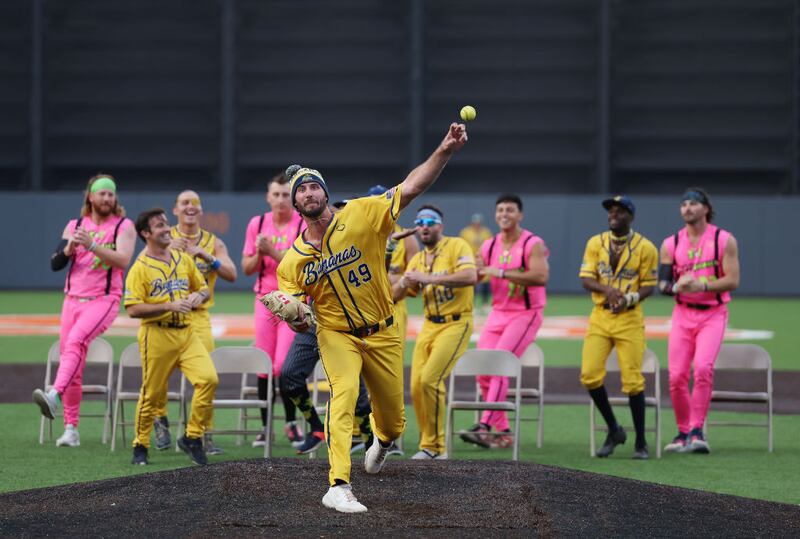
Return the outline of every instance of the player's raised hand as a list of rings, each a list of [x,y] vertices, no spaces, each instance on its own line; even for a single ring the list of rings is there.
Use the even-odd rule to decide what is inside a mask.
[[[440,145],[441,149],[447,153],[452,153],[461,149],[466,143],[468,139],[465,124],[459,124],[454,122],[450,126],[448,132],[445,136]]]

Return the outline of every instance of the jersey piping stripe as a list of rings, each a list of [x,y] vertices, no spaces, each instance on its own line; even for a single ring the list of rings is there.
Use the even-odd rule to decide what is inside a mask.
[[[469,332],[470,328],[470,322],[467,320],[463,331],[459,339],[458,343],[454,348],[450,358],[440,373],[436,387],[436,403],[434,415],[435,419],[435,432],[439,432],[439,427],[438,423],[439,419],[439,407],[440,399],[439,394],[443,385],[442,381],[445,371],[446,373],[456,358],[456,353],[459,349],[465,337]]]
[[[341,269],[337,269],[337,272],[354,307],[357,313],[362,320],[365,326],[370,325],[359,308],[355,299],[351,292],[348,284],[342,273]],[[336,229],[335,226],[329,226],[330,233],[326,241],[326,243],[330,256],[333,257],[332,249],[330,244],[332,236]],[[338,218],[333,220],[331,224],[334,225],[338,222]]]
[[[149,328],[148,326],[144,326],[145,331],[143,351],[140,351],[142,366],[142,374],[141,397],[141,402],[147,402],[147,383],[149,382],[148,369],[148,354]],[[138,414],[135,436],[137,438],[142,429],[141,424],[142,418],[142,414]]]
[[[390,205],[390,215],[393,221],[397,221],[397,215],[395,215],[394,211],[395,201],[394,199],[397,194],[397,191],[396,187],[392,189],[392,201]],[[399,201],[398,204],[399,206]]]

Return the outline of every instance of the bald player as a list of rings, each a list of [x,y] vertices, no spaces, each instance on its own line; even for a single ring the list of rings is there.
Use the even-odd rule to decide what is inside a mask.
[[[191,322],[192,327],[209,353],[215,348],[211,325],[209,310],[214,304],[214,289],[218,276],[230,282],[235,282],[237,275],[236,268],[228,253],[226,244],[213,233],[201,228],[203,209],[199,194],[191,190],[185,190],[177,196],[172,212],[177,217],[178,223],[171,228],[171,249],[180,251],[190,256],[200,272],[204,277],[209,288],[210,295],[208,301],[200,305],[192,311]],[[156,436],[156,449],[163,450],[171,447],[171,438],[167,413],[167,400],[165,392],[162,402],[156,404],[156,418],[154,424]],[[224,451],[214,444],[210,434],[204,436],[204,447],[207,455],[219,455]],[[211,429],[213,424],[209,423],[206,428]]]
[[[446,459],[444,423],[446,404],[445,400],[446,390],[444,382],[460,357],[467,349],[474,326],[473,315],[474,285],[478,280],[474,255],[470,246],[463,238],[443,236],[443,212],[434,205],[425,205],[419,209],[414,223],[418,228],[417,234],[424,247],[411,261],[406,272],[393,288],[394,297],[423,295],[425,319],[414,349],[411,370],[411,393],[420,433],[419,451],[411,458],[417,460]]]
[[[302,299],[310,296],[314,301],[318,325],[317,333],[321,358],[331,390],[325,428],[330,466],[329,489],[321,501],[326,507],[347,513],[362,512],[368,509],[355,498],[350,485],[350,453],[355,404],[358,395],[359,375],[363,374],[372,402],[371,422],[375,440],[364,456],[366,473],[378,473],[384,464],[391,442],[401,435],[405,427],[402,344],[394,317],[394,307],[385,261],[386,242],[401,211],[415,198],[433,184],[453,154],[468,142],[465,125],[453,123],[440,144],[427,160],[411,171],[404,181],[382,195],[351,200],[342,210],[334,215],[328,208],[328,188],[321,174],[316,170],[292,166],[287,174],[291,179],[291,199],[308,226],[286,254],[278,267],[279,289]]]

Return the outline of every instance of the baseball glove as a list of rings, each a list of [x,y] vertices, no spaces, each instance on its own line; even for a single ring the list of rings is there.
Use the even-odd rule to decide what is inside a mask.
[[[260,302],[278,318],[286,322],[290,327],[296,331],[303,331],[309,327],[316,324],[316,318],[311,307],[292,296],[281,291],[278,290],[267,293],[260,298]]]

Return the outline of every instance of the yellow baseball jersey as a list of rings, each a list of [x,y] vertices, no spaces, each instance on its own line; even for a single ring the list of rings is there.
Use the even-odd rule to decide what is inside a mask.
[[[486,240],[492,238],[492,232],[487,228],[482,226],[477,232],[472,226],[468,226],[461,230],[459,236],[467,242],[471,246],[474,255],[477,255],[480,251],[483,244]]]
[[[136,259],[128,273],[125,284],[124,306],[128,306],[141,303],[158,304],[186,298],[193,292],[208,289],[205,279],[191,259],[187,254],[176,250],[170,250],[171,258],[169,263],[149,256],[144,249]],[[189,325],[191,314],[166,312],[160,315],[142,319],[143,325],[161,322],[168,322],[177,325]]]
[[[386,242],[395,225],[399,212],[401,186],[397,186],[382,195],[354,199],[334,215],[322,238],[321,251],[305,241],[305,232],[295,240],[277,268],[279,289],[300,298],[311,297],[315,303],[315,310],[319,328],[340,331],[347,331],[374,325],[392,316],[394,311],[387,271],[385,267]]]
[[[212,233],[201,228],[199,237],[191,237],[181,233],[176,225],[171,228],[171,237],[176,238],[182,237],[193,243],[214,257],[215,253],[216,236]],[[214,290],[217,277],[217,272],[212,269],[209,263],[199,256],[194,256],[194,262],[208,284],[210,296],[208,301],[197,308],[199,310],[204,309],[208,309],[214,305]]]
[[[450,274],[469,268],[475,268],[475,257],[469,244],[461,238],[443,236],[433,249],[426,248],[416,254],[409,263],[408,270],[437,275]],[[470,286],[452,288],[446,286],[429,284],[422,287],[424,307],[426,317],[469,313],[473,313],[474,287]],[[431,264],[426,263],[426,253],[432,253],[433,258]],[[409,288],[408,295],[417,296],[418,290]]]
[[[631,238],[620,255],[616,270],[610,265],[611,241],[611,231],[592,236],[587,243],[580,270],[579,276],[596,279],[601,284],[611,286],[619,290],[623,293],[636,292],[643,287],[657,285],[657,275],[658,253],[655,245],[639,233],[634,232]],[[606,296],[600,293],[592,292],[592,299],[595,305],[602,305],[606,300]],[[638,303],[635,308],[641,308]]]

